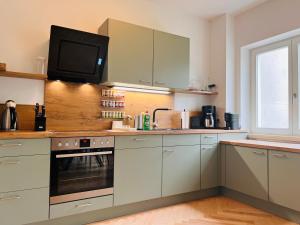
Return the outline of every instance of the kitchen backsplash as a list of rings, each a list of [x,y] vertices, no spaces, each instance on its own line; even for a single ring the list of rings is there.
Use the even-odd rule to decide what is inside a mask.
[[[94,130],[111,129],[111,120],[101,118],[101,111],[106,109],[101,107],[101,87],[98,85],[69,83],[58,81],[46,81],[45,90],[45,99],[47,118],[47,129],[50,130],[66,131],[83,130]],[[125,92],[125,106],[124,110],[126,115],[131,115],[132,117],[144,111],[149,111],[152,115],[153,109],[161,107],[174,108],[174,95],[167,95],[133,92]],[[180,127],[180,117],[179,112],[172,111],[168,112],[159,112],[158,117],[159,123],[161,127],[170,128],[176,128]],[[133,120],[124,122],[128,122],[133,126]]]

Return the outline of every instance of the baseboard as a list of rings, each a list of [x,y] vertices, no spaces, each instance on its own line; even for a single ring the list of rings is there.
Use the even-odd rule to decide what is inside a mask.
[[[300,212],[295,211],[275,204],[268,201],[263,200],[252,197],[236,191],[223,187],[220,190],[222,195],[236,200],[262,210],[266,211],[270,213],[286,219],[297,223],[300,224]]]
[[[110,208],[81,214],[61,218],[30,224],[33,225],[82,225],[86,224],[118,217],[145,211],[153,209],[159,208],[190,201],[202,199],[215,196],[220,195],[220,188],[213,188],[211,189],[178,195],[167,197],[160,198],[137,203],[120,206]]]

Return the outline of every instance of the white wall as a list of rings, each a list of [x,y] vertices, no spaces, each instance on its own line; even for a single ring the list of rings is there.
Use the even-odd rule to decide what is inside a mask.
[[[54,24],[96,33],[100,25],[109,17],[176,34],[191,38],[190,69],[190,75],[191,85],[198,88],[201,80],[209,75],[210,35],[210,29],[209,22],[205,21],[193,16],[184,15],[181,11],[172,11],[148,0],[89,0],[85,1],[79,0],[53,0],[49,1],[43,0],[28,0],[24,1],[14,0],[4,1],[2,0],[0,17],[1,25],[0,48],[0,62],[6,62],[9,71],[35,72],[36,64],[36,57],[40,56],[47,57],[50,26]],[[0,89],[5,84],[1,80]]]
[[[226,104],[226,15],[224,15],[211,20],[211,42],[210,69],[211,75],[210,73],[209,82],[217,84],[218,95],[212,98],[212,105],[216,105],[220,119],[223,120],[223,113],[225,112]]]
[[[236,95],[236,110],[242,112],[243,119],[242,122],[243,127],[248,127],[249,123],[245,117],[250,113],[247,96],[249,93],[249,87],[241,88],[241,84],[249,83],[248,65],[247,53],[243,47],[248,46],[254,43],[271,38],[271,37],[286,33],[300,28],[300,15],[299,11],[300,7],[300,0],[270,0],[265,3],[236,16],[234,20],[235,52],[236,57],[235,64]],[[243,55],[244,62],[241,62],[241,55]],[[242,63],[244,66],[240,67]]]

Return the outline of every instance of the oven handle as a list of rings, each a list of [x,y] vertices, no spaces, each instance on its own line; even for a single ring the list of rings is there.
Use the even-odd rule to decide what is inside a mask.
[[[62,154],[56,155],[56,158],[68,158],[77,157],[90,156],[105,155],[110,155],[114,152],[110,151],[104,151],[102,152],[96,152],[86,153],[82,153],[66,154]]]

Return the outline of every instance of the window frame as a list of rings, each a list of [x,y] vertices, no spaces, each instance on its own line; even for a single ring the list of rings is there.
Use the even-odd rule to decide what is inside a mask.
[[[251,97],[250,101],[251,107],[251,124],[250,122],[251,127],[251,131],[257,133],[270,134],[274,134],[291,135],[294,129],[293,124],[295,112],[294,113],[295,107],[293,104],[293,97],[294,89],[293,84],[294,74],[292,66],[294,61],[293,54],[294,50],[292,44],[292,39],[289,39],[264,46],[251,50],[251,62],[250,66],[251,76],[250,85]],[[289,82],[288,80],[289,88],[289,94],[288,92],[289,100],[289,129],[269,128],[259,128],[257,125],[258,109],[257,105],[258,101],[257,88],[257,59],[258,55],[264,53],[269,52],[273,50],[279,49],[284,47],[288,47],[288,52],[289,59],[288,64],[288,72]],[[300,134],[300,129],[299,132]]]

